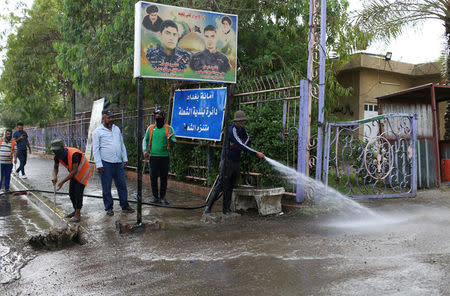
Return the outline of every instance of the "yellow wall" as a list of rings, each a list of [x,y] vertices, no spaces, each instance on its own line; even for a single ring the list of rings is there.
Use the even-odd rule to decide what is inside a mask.
[[[393,61],[387,61],[382,58],[364,54],[356,54],[349,63],[346,64],[338,75],[338,81],[343,86],[352,88],[351,95],[343,98],[339,98],[339,106],[334,110],[341,111],[346,110],[348,105],[353,112],[353,116],[349,117],[339,112],[332,113],[341,120],[356,120],[364,118],[364,104],[368,103],[377,104],[376,97],[399,91],[413,87],[429,83],[438,83],[442,82],[440,67],[439,62],[416,65]]]

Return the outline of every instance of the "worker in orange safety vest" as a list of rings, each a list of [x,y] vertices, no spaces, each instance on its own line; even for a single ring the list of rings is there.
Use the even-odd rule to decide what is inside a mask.
[[[84,189],[92,172],[90,165],[84,154],[79,149],[70,147],[64,147],[64,142],[60,138],[51,142],[51,150],[55,153],[54,162],[54,168],[52,181],[55,187],[57,183],[56,192],[62,187],[64,183],[70,180],[69,191],[69,195],[73,205],[74,211],[65,217],[71,219],[70,222],[80,222],[81,218],[81,211],[83,200]],[[69,171],[69,174],[57,184],[58,180],[57,176],[60,163]]]

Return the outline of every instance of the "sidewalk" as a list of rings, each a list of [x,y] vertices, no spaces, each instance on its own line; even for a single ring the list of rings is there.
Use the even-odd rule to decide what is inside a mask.
[[[114,200],[114,216],[107,216],[104,210],[103,200],[99,198],[84,197],[83,202],[82,215],[80,225],[90,232],[100,228],[108,228],[115,227],[115,220],[127,221],[129,224],[136,222],[136,213],[128,214],[122,213],[121,209],[119,205],[119,201]],[[17,175],[12,174],[12,182],[19,188],[24,188],[19,185],[20,183],[30,189],[53,191],[53,186],[51,181],[54,163],[53,160],[33,154],[29,156],[25,169],[28,179],[20,179]],[[156,219],[162,221],[170,221],[171,224],[199,223],[203,209],[193,210],[178,210],[154,207],[143,205],[142,210],[142,218],[143,222],[150,221]],[[200,205],[204,203],[204,199],[200,196],[185,192],[180,191],[169,187],[166,196],[171,205],[182,205],[189,206]],[[56,199],[57,213],[64,218],[65,215],[73,211],[72,204],[68,195],[57,194]],[[86,194],[102,196],[101,184],[97,174],[95,171],[91,176],[84,192]],[[134,178],[127,178],[128,195],[128,199],[132,208],[137,209],[136,199],[132,196],[136,194],[137,190],[137,180]],[[151,198],[151,192],[148,175],[143,175],[143,202],[150,202]],[[52,193],[37,193],[45,202],[53,204],[54,197]],[[68,174],[67,170],[61,165],[59,169],[58,179],[60,180]],[[60,192],[68,192],[69,182],[65,183]],[[118,198],[117,191],[113,184],[112,189],[113,198]]]

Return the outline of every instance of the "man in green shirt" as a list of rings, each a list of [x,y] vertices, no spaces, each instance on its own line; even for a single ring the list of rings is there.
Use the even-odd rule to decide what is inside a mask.
[[[175,143],[176,139],[172,127],[165,123],[165,115],[164,111],[157,109],[155,112],[155,118],[156,124],[153,124],[148,127],[142,143],[143,146],[144,158],[150,157],[150,176],[153,198],[152,202],[157,203],[161,202],[161,204],[165,205],[169,204],[165,198],[169,168],[169,153],[170,143]],[[159,196],[158,194],[158,175],[160,178],[160,185]]]

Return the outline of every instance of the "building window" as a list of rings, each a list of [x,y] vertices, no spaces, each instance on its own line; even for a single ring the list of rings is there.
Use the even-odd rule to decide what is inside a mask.
[[[374,112],[378,111],[378,106],[375,104],[364,104],[364,111],[376,111]]]

